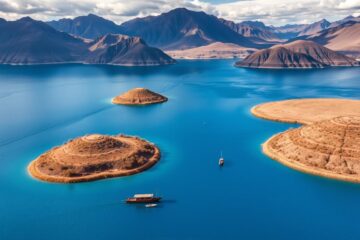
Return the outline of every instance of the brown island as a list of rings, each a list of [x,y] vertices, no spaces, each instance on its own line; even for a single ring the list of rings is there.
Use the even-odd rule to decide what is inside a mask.
[[[235,64],[237,67],[254,68],[263,68],[274,69],[287,68],[300,69],[309,68],[342,67],[360,66],[360,64],[357,60],[337,52],[331,50],[321,45],[311,41],[298,40],[296,41],[284,44],[279,44],[267,49],[260,50],[250,55],[243,60],[240,61]]]
[[[34,177],[41,180],[50,182],[69,183],[90,181],[107,178],[132,175],[143,171],[153,166],[160,158],[160,150],[153,144],[137,137],[127,136],[123,135],[111,136],[94,134],[88,135],[71,140],[63,145],[54,148],[43,154],[33,161],[28,167],[29,173]]]
[[[272,120],[287,122],[303,123],[305,125],[298,128],[288,130],[272,137],[263,144],[263,150],[265,154],[274,159],[287,166],[300,171],[316,175],[340,180],[360,183],[360,100],[334,99],[298,99],[296,100],[291,100],[267,103],[256,106],[252,109],[252,113],[259,117]]]
[[[116,104],[131,105],[143,105],[159,103],[165,102],[169,99],[168,98],[144,88],[134,88],[112,99],[112,103]]]

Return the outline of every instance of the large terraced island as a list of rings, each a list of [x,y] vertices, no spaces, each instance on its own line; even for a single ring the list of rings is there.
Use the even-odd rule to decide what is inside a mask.
[[[160,158],[160,151],[155,145],[140,138],[122,135],[110,136],[94,134],[74,139],[61,146],[56,147],[41,155],[30,164],[28,168],[30,174],[34,177],[41,180],[51,182],[69,183],[78,182],[90,181],[107,178],[132,175],[143,171],[154,165]]]
[[[285,165],[292,168],[303,172],[325,177],[341,180],[360,183],[360,101],[356,100],[336,99],[299,99],[297,100],[291,100],[261,104],[252,109],[252,113],[259,117],[272,120],[306,124],[299,128],[291,129],[273,136],[263,144],[263,150],[265,154]]]

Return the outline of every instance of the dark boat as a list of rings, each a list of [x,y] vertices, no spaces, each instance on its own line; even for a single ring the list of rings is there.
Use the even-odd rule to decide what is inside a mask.
[[[135,194],[134,196],[126,199],[126,203],[155,203],[160,201],[161,199],[161,197],[157,197],[153,195],[155,194]]]

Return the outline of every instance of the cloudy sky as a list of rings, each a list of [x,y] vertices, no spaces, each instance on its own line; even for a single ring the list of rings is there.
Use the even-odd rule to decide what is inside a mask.
[[[185,7],[194,10],[201,10],[214,15],[238,22],[245,20],[259,20],[268,24],[279,25],[290,23],[304,23],[313,22],[323,18],[333,21],[351,15],[360,15],[360,0],[0,0],[0,17],[10,20],[13,20],[25,16],[30,16],[36,19],[44,20],[48,20],[85,15],[89,13],[94,13],[119,23],[135,17],[141,17],[149,15],[156,15],[178,7]]]

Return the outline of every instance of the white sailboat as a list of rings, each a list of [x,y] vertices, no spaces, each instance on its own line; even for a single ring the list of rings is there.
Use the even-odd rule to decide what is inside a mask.
[[[220,155],[219,162],[218,163],[221,168],[224,164],[224,159],[222,155],[222,151],[221,153],[221,157]]]

